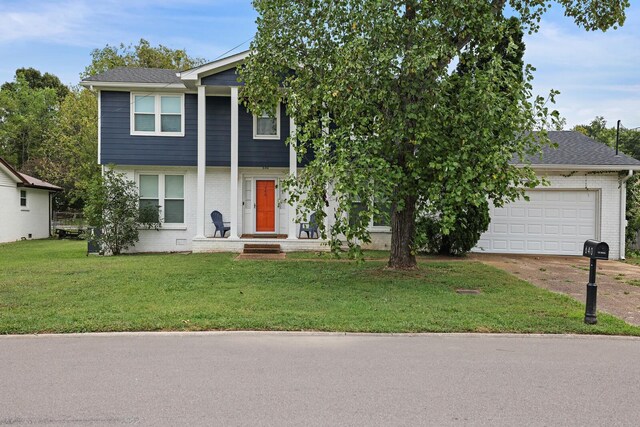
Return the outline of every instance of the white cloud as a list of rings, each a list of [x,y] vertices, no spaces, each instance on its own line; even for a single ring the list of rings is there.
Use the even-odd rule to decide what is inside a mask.
[[[0,26],[0,42],[7,42],[27,40],[52,40],[67,39],[80,31],[90,12],[89,8],[81,2],[69,2],[54,4],[37,5],[28,2],[18,7],[11,8],[8,4],[0,8],[0,21],[4,24]]]
[[[148,17],[161,8],[165,9],[210,6],[221,2],[202,0],[182,0],[178,3],[172,0],[62,0],[54,1],[32,0],[4,0],[0,5],[0,43],[38,41],[75,46],[87,46],[94,47],[103,43],[104,38],[120,40],[138,39],[143,27],[152,28],[155,22]]]
[[[525,38],[527,47],[525,60],[536,67],[534,86],[536,93],[544,94],[552,88],[561,91],[555,106],[566,119],[568,127],[582,123],[588,123],[596,116],[604,116],[611,125],[619,119],[631,126],[640,126],[640,74],[637,70],[640,59],[640,33],[637,25],[640,20],[640,14],[634,10],[629,10],[629,18],[625,26],[616,31],[598,32],[586,32],[565,21],[560,24],[556,22],[542,22],[541,31]]]

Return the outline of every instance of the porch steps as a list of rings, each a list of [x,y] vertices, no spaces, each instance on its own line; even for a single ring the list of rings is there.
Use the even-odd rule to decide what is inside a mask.
[[[278,244],[244,244],[243,253],[246,254],[279,254],[281,251],[281,246]]]

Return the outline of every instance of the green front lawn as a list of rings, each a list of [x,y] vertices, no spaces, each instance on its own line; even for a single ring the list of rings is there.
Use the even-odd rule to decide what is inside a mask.
[[[393,272],[384,270],[385,261],[381,259],[358,264],[309,255],[292,257],[284,261],[235,261],[235,254],[174,254],[109,257],[85,256],[86,242],[44,240],[0,245],[0,333],[168,330],[305,330],[383,332],[462,332],[587,333],[640,335],[640,328],[632,327],[611,316],[600,314],[597,327],[583,324],[584,307],[568,297],[547,292],[494,268],[470,261],[442,262],[421,262],[419,272]],[[481,290],[479,295],[458,294],[455,290],[460,288]]]

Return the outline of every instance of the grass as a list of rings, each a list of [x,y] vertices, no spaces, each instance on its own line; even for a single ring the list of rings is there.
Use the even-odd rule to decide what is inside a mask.
[[[385,259],[357,263],[319,258],[316,262],[304,258],[314,254],[296,255],[285,261],[235,261],[235,254],[171,254],[110,257],[85,256],[86,242],[43,240],[0,245],[0,334],[21,333],[160,330],[301,330],[379,332],[477,332],[580,333],[640,335],[640,329],[611,316],[600,313],[598,326],[588,326],[583,323],[584,307],[568,297],[547,292],[494,268],[470,261],[441,262],[421,261],[419,270],[411,272],[384,271]],[[458,294],[455,289],[476,289],[480,294]]]
[[[640,252],[636,252],[638,251],[631,253],[626,256],[626,262],[628,263],[640,265]]]

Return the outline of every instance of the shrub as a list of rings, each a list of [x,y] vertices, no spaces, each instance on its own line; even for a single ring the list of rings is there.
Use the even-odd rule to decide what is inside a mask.
[[[108,169],[104,174],[89,185],[84,213],[89,224],[100,229],[101,233],[94,238],[104,251],[116,255],[134,245],[139,239],[139,231],[141,227],[158,229],[160,226],[158,210],[150,207],[141,210],[139,206],[139,199],[136,184],[132,181],[127,179],[125,175]],[[150,208],[155,212],[150,212]]]
[[[468,205],[461,208],[457,215],[457,220],[452,229],[446,235],[443,229],[440,217],[437,215],[428,215],[418,218],[417,223],[418,235],[420,238],[416,240],[417,247],[426,252],[444,255],[461,255],[472,249],[477,243],[482,233],[486,231],[490,223],[489,208],[488,203],[486,202],[478,206]]]

